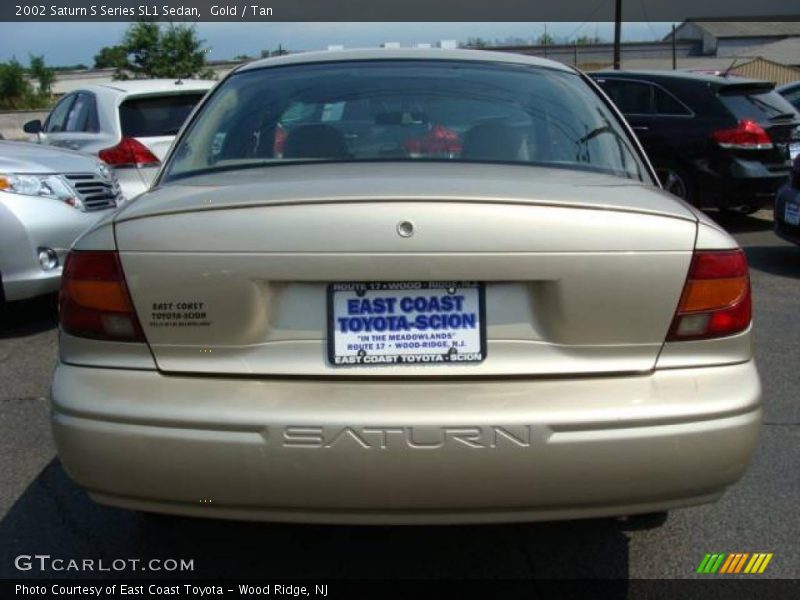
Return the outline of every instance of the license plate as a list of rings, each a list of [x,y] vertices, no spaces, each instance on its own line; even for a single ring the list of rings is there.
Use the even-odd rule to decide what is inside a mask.
[[[381,366],[419,364],[460,364],[482,362],[486,356],[485,313],[485,297],[484,286],[477,282],[360,282],[356,283],[333,283],[328,286],[328,353],[331,364],[335,366]]]
[[[796,226],[800,224],[800,204],[792,202],[786,202],[785,207],[784,218],[787,224]]]
[[[792,142],[789,146],[789,154],[792,161],[800,154],[800,142]]]

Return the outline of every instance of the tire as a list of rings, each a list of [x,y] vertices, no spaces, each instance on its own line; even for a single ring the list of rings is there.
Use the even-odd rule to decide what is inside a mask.
[[[655,167],[656,172],[665,190],[682,199],[691,205],[696,205],[695,190],[694,182],[692,178],[685,169],[676,166],[671,164],[663,164]]]

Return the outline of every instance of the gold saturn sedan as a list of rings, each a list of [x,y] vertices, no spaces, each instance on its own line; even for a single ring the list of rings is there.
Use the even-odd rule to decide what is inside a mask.
[[[708,218],[663,191],[641,147],[613,103],[586,77],[568,66],[527,56],[463,50],[381,49],[298,54],[254,62],[235,70],[202,101],[179,134],[151,190],[100,222],[76,242],[66,264],[60,296],[60,358],[52,389],[54,435],[64,469],[99,503],[149,512],[274,521],[392,524],[527,521],[648,513],[715,500],[742,476],[756,445],[761,419],[761,388],[751,349],[751,301],[747,262],[735,241]]]

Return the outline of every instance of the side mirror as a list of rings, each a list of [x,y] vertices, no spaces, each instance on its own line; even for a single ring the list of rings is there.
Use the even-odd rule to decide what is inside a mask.
[[[42,130],[42,123],[40,119],[35,119],[25,123],[23,126],[23,132],[30,134],[39,134]]]

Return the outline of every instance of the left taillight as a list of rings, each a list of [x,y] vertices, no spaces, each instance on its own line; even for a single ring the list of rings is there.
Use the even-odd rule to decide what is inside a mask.
[[[728,336],[744,331],[749,327],[752,317],[752,303],[747,261],[744,252],[740,249],[715,251],[695,251],[682,295],[668,336],[666,341],[678,341],[707,339]]]
[[[112,147],[100,150],[98,154],[99,158],[109,165],[116,168],[125,167],[159,166],[160,160],[149,150],[149,148],[135,138],[127,137],[123,137],[118,144]]]
[[[59,319],[62,330],[69,335],[100,340],[131,342],[145,342],[142,329],[133,307],[117,252],[111,251],[73,251],[68,255],[63,271],[59,299]]]

